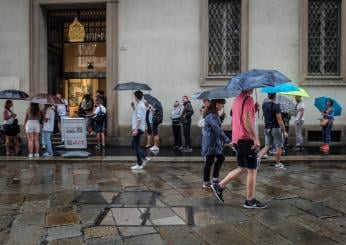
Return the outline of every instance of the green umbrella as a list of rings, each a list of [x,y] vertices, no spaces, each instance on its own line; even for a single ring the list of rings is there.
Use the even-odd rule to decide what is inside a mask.
[[[308,93],[302,88],[298,88],[300,89],[298,91],[286,92],[280,92],[280,94],[294,96],[309,97],[310,97]]]

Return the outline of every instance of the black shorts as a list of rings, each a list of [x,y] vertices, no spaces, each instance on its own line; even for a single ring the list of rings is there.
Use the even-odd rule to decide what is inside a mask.
[[[147,124],[147,130],[146,131],[148,135],[152,135],[152,124]]]
[[[153,123],[152,126],[152,132],[154,136],[158,135],[159,131],[158,126],[159,128],[159,124]]]
[[[257,156],[257,152],[254,151],[250,154],[246,156],[240,156],[238,153],[238,149],[237,151],[237,162],[239,167],[249,169],[257,169],[258,167]]]

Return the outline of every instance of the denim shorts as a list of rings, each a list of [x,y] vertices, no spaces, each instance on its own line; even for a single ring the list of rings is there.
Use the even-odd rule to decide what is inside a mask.
[[[104,122],[102,123],[96,123],[95,128],[95,132],[98,133],[103,133],[105,129],[105,123]]]
[[[273,145],[276,147],[282,147],[283,145],[283,137],[281,128],[274,128],[270,129],[265,129],[265,145],[270,147]]]

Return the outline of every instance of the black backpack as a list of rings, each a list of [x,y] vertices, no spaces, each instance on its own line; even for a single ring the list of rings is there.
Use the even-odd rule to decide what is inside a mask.
[[[157,124],[161,124],[163,120],[163,114],[162,110],[155,110],[155,112],[153,116],[153,123]]]
[[[100,106],[100,111],[96,114],[95,121],[97,124],[104,123],[106,120],[106,112],[102,111]]]

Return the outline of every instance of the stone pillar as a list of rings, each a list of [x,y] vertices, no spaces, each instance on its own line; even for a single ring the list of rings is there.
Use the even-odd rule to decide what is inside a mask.
[[[30,10],[30,71],[29,92],[30,94],[42,92],[47,92],[47,39],[46,16],[45,11],[37,0],[32,0],[30,3],[31,12]]]
[[[112,138],[118,136],[119,136],[118,122],[118,97],[117,92],[113,90],[114,87],[118,81],[118,18],[118,2],[108,2],[106,5],[106,25],[107,31],[106,35],[107,57],[107,89],[106,93],[107,99],[108,124],[107,128],[108,132],[108,137]]]

